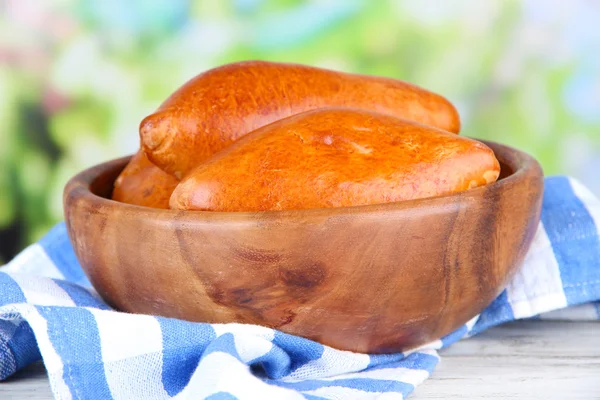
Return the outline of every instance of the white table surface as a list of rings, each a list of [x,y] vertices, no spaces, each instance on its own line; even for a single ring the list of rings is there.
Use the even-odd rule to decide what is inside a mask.
[[[410,399],[572,399],[600,399],[600,322],[571,322],[521,321],[494,328],[476,337],[459,342],[441,352],[442,360],[430,379],[418,387]],[[52,399],[49,385],[42,363],[37,363],[8,380],[0,383],[0,399]]]

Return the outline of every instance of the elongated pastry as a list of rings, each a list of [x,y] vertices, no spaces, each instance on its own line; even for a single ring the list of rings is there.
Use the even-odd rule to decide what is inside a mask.
[[[283,119],[252,132],[198,166],[186,176],[176,188],[170,200],[170,208],[183,210],[256,211],[340,207],[385,203],[450,194],[493,182],[498,178],[500,168],[492,150],[482,143],[411,121],[367,111],[341,108],[333,108],[310,111]]]
[[[164,172],[149,161],[144,152],[140,150],[135,154],[116,180],[113,191],[112,199],[118,201],[131,204],[156,208],[161,208],[165,209],[169,208],[169,199],[173,190],[179,182],[175,177]]]
[[[394,79],[345,73],[301,65],[276,63],[260,61],[249,61],[226,65],[205,72],[192,79],[177,90],[152,114],[145,118],[140,125],[140,136],[143,147],[151,161],[165,171],[181,178],[199,163],[249,132],[283,118],[306,111],[326,107],[348,107],[369,110],[409,119],[458,134],[460,127],[459,115],[451,103],[443,97],[411,84]]]

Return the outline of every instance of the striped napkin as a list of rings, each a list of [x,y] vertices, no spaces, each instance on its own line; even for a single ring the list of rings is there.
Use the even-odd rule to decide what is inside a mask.
[[[55,227],[39,242],[27,248],[0,271],[0,381],[32,362],[43,358],[54,395],[59,399],[188,399],[330,399],[351,398],[403,399],[429,376],[439,361],[437,350],[503,322],[530,317],[540,318],[600,320],[600,202],[577,181],[564,177],[546,178],[541,224],[522,268],[502,294],[480,315],[453,333],[435,342],[409,352],[385,355],[360,354],[336,350],[312,341],[260,326],[233,324],[205,324],[145,315],[127,314],[111,310],[95,293],[81,270],[69,242],[64,223]]]

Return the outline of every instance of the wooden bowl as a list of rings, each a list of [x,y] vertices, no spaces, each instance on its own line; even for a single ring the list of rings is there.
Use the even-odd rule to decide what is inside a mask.
[[[543,189],[543,175],[539,164],[530,156],[503,145],[488,143],[501,163],[502,175],[496,183],[448,196],[377,205],[340,208],[244,213],[196,212],[152,209],[119,203],[109,199],[114,180],[126,164],[129,158],[111,161],[86,170],[73,178],[65,187],[64,206],[69,236],[82,267],[99,294],[110,304],[120,310],[214,323],[240,322],[263,325],[315,340],[335,348],[366,353],[398,352],[434,340],[453,331],[482,311],[503,289],[523,260],[538,225]]]

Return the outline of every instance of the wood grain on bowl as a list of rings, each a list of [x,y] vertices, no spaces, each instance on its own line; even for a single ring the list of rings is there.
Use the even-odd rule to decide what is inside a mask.
[[[102,297],[117,308],[125,311],[161,315],[195,321],[256,323],[312,339],[339,349],[371,353],[395,352],[422,344],[447,334],[476,315],[497,296],[522,262],[538,224],[543,188],[543,175],[538,163],[528,155],[505,146],[489,143],[507,174],[495,183],[452,195],[379,205],[340,208],[244,213],[198,212],[150,209],[116,202],[104,198],[127,160],[116,160],[85,171],[73,178],[65,189],[64,204],[68,231],[76,253],[87,275]]]

